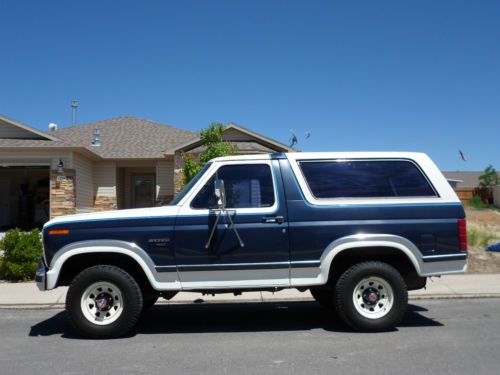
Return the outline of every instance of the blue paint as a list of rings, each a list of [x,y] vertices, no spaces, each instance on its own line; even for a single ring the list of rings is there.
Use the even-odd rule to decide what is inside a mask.
[[[215,270],[213,266],[226,267],[224,270],[234,269],[235,264],[269,263],[280,264],[287,264],[290,259],[290,254],[287,224],[271,223],[263,223],[263,216],[283,216],[286,223],[287,217],[283,183],[280,177],[278,161],[273,159],[271,162],[277,202],[281,202],[273,213],[248,214],[240,213],[231,216],[244,243],[244,247],[241,247],[234,233],[229,227],[230,222],[225,215],[221,216],[217,229],[208,249],[205,248],[209,235],[209,231],[213,226],[216,219],[215,214],[193,218],[178,216],[175,225],[175,236],[174,243],[176,263],[183,266],[178,268],[181,281],[183,281],[183,272],[189,272],[199,268],[191,268],[191,266],[202,267],[208,266],[207,270]],[[282,278],[289,278],[288,267],[279,266],[276,273]]]
[[[424,263],[427,263],[445,261],[464,260],[468,257],[467,253],[461,253],[459,254],[453,253],[451,254],[443,254],[439,256],[433,256],[425,257],[425,255],[422,259]]]
[[[496,243],[496,244],[491,245],[487,247],[487,250],[493,252],[500,252],[500,243]]]
[[[280,154],[271,158],[271,163],[278,207],[274,213],[239,213],[232,216],[244,243],[244,247],[240,246],[226,216],[222,216],[209,247],[205,248],[215,217],[215,213],[184,216],[159,216],[94,219],[82,221],[71,221],[51,224],[44,228],[44,243],[48,264],[59,249],[73,242],[89,240],[118,240],[134,243],[146,251],[154,263],[157,272],[179,272],[182,283],[183,272],[272,269],[277,271],[276,277],[288,278],[289,268],[319,267],[321,255],[332,242],[340,238],[361,233],[372,234],[389,234],[403,237],[412,242],[421,252],[424,262],[441,261],[440,254],[445,260],[464,259],[467,255],[459,252],[457,219],[465,216],[463,208],[459,203],[431,204],[384,204],[380,203],[361,205],[313,205],[306,201],[287,159]],[[71,230],[69,235],[50,236],[47,231],[55,228],[63,228]],[[284,223],[267,223],[263,221],[263,216],[283,216]],[[156,242],[151,239],[169,239]]]

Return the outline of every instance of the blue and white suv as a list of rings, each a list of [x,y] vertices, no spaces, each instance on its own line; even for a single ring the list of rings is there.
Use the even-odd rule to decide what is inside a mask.
[[[367,152],[363,153],[296,153],[226,157],[214,159],[192,180],[169,206],[65,216],[50,220],[43,229],[44,258],[37,274],[38,285],[43,291],[69,284],[66,306],[72,324],[80,334],[89,337],[116,337],[124,334],[134,326],[144,309],[154,304],[159,297],[171,298],[178,291],[220,293],[293,288],[310,291],[315,299],[324,306],[335,309],[342,320],[355,330],[374,331],[386,330],[395,326],[405,314],[408,297],[407,291],[424,287],[428,276],[461,273],[466,270],[467,251],[464,209],[455,193],[430,158],[420,153]]]

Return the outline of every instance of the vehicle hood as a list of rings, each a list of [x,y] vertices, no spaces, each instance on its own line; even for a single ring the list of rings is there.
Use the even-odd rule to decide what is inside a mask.
[[[118,210],[95,212],[60,216],[51,220],[44,225],[45,228],[58,224],[81,222],[96,221],[114,219],[120,219],[125,218],[129,219],[136,218],[151,218],[169,216],[174,216],[178,213],[179,206],[163,206],[159,207]]]

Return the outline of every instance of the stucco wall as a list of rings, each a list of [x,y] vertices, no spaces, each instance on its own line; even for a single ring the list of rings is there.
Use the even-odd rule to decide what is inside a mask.
[[[173,198],[174,194],[174,163],[172,159],[168,161],[158,161],[156,169],[157,181],[157,201],[167,203]]]
[[[116,179],[116,163],[112,162],[93,162],[93,178],[94,206],[98,210],[117,209]]]
[[[253,141],[256,139],[255,138],[236,129],[226,129],[223,134],[222,139],[228,141]]]
[[[30,131],[14,125],[5,122],[0,119],[0,138],[15,139],[45,139],[45,138],[34,133]]]
[[[76,198],[76,209],[88,209],[92,208],[94,204],[93,193],[93,168],[92,161],[84,156],[83,156],[74,152],[73,157],[73,169],[75,170],[76,178],[75,182]]]
[[[495,206],[500,208],[500,185],[499,185],[495,187],[493,191],[493,196],[494,204]]]

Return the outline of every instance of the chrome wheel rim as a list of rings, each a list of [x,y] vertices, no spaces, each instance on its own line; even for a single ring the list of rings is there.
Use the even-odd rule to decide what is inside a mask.
[[[121,290],[114,284],[110,282],[100,281],[89,286],[82,295],[81,304],[81,309],[85,318],[92,323],[98,325],[109,325],[118,319],[121,315],[123,311],[123,298]]]
[[[371,276],[361,280],[354,289],[353,294],[353,301],[355,309],[364,317],[371,319],[378,319],[383,317],[389,313],[392,308],[394,301],[394,294],[391,285],[385,280],[379,277]]]

